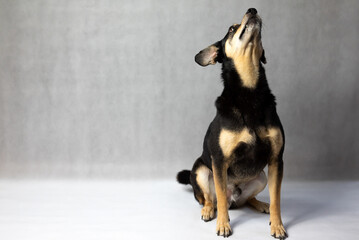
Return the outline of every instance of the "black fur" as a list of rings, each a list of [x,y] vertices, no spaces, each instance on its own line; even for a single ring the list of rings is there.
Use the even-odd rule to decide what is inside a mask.
[[[182,184],[186,184],[184,185],[190,184],[190,177],[191,171],[187,170],[184,170],[180,171],[177,175],[177,181]]]

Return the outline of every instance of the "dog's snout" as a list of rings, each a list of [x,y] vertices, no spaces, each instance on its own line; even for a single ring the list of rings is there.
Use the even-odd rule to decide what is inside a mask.
[[[248,13],[252,14],[253,15],[257,14],[257,10],[254,8],[249,8],[247,12]]]

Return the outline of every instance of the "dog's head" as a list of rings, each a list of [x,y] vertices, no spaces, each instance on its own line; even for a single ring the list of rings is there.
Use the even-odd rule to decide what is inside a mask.
[[[224,61],[231,60],[235,63],[245,62],[249,60],[253,62],[253,64],[258,65],[260,61],[266,64],[266,60],[265,58],[261,40],[261,35],[262,21],[258,14],[256,9],[250,8],[244,16],[240,24],[235,24],[231,26],[223,39],[213,44],[199,52],[195,57],[195,60],[199,65],[204,66],[218,62],[222,63]]]

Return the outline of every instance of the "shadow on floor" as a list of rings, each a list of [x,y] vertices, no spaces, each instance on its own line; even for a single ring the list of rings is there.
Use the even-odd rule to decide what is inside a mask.
[[[305,222],[312,221],[315,219],[322,218],[324,219],[328,216],[332,216],[338,214],[340,210],[335,207],[338,202],[342,198],[348,193],[347,188],[339,187],[335,184],[327,183],[316,183],[316,186],[308,186],[308,189],[302,187],[297,189],[295,186],[287,190],[286,196],[282,196],[281,205],[283,222],[287,231],[296,225]],[[246,205],[234,210],[238,210],[242,212],[242,214],[234,219],[231,219],[231,226],[234,228],[244,222],[249,218],[260,218],[264,215],[258,212],[250,207]],[[269,203],[269,196],[262,196],[258,199]],[[185,187],[185,191],[189,193],[193,193],[192,187]],[[332,194],[335,193],[335,196]]]

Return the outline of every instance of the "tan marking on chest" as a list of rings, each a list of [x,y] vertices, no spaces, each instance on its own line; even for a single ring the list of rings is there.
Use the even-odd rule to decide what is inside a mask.
[[[270,140],[272,151],[272,157],[277,157],[283,145],[283,137],[280,129],[275,127],[276,128],[264,128],[264,127],[259,130],[258,134],[260,138],[265,139],[263,138],[267,138]]]
[[[250,144],[254,143],[255,139],[254,133],[250,133],[250,132],[248,128],[244,128],[243,130],[239,131],[233,131],[225,129],[222,129],[219,136],[219,144],[222,151],[223,155],[227,158],[231,156],[234,150],[239,144],[241,142],[245,143]]]

